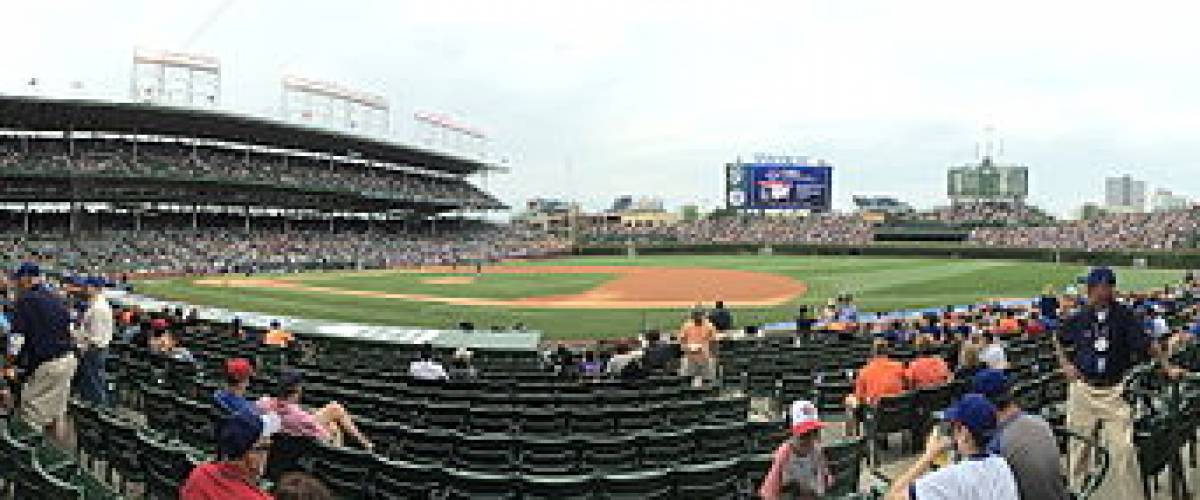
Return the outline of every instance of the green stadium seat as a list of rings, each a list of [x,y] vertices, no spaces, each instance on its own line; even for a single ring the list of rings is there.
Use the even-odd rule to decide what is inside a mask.
[[[591,476],[584,475],[564,476],[533,476],[527,475],[521,477],[521,488],[522,498],[528,500],[588,500],[593,498],[595,487],[595,479]]]
[[[525,474],[542,475],[563,475],[572,474],[580,470],[580,461],[579,442],[568,439],[541,439],[533,437],[523,437],[518,444],[518,461],[520,470]]]
[[[382,500],[386,499],[409,498],[413,499],[436,498],[440,492],[443,475],[443,469],[439,466],[400,461],[393,461],[379,458],[373,475],[371,489],[373,498]]]
[[[516,466],[516,441],[508,434],[486,434],[484,435],[468,435],[461,438],[456,449],[457,467],[467,470],[502,473],[512,471]]]
[[[581,468],[585,471],[591,473],[608,473],[629,471],[636,468],[637,454],[636,442],[634,436],[613,436],[605,438],[586,439],[580,443]]]
[[[739,492],[741,467],[739,458],[731,459],[700,464],[681,465],[672,470],[672,480],[675,484],[675,494],[678,498],[699,499],[723,499],[736,497]]]
[[[669,468],[663,470],[646,470],[633,472],[610,473],[598,477],[597,484],[598,497],[607,500],[664,500],[674,498],[674,490]]]
[[[520,481],[517,475],[505,474],[494,474],[452,469],[446,471],[446,500],[507,500],[519,498]]]

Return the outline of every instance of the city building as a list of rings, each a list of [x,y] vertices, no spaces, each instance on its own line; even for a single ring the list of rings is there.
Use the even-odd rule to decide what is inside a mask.
[[[1169,190],[1164,188],[1156,189],[1151,199],[1151,206],[1153,211],[1165,211],[1180,210],[1188,208],[1191,204],[1189,200],[1184,196],[1176,195]]]
[[[1118,177],[1109,177],[1105,179],[1105,207],[1107,211],[1115,213],[1137,213],[1144,212],[1146,207],[1146,185],[1144,181],[1137,180],[1126,174]]]

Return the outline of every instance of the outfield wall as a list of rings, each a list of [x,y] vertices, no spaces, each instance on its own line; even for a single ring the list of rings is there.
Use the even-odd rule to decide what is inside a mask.
[[[1045,262],[1077,263],[1087,265],[1131,266],[1139,259],[1144,259],[1147,267],[1174,269],[1200,268],[1200,250],[1166,251],[1143,250],[1139,251],[1101,251],[1005,248],[995,248],[940,244],[928,245],[901,245],[897,244],[860,246],[808,245],[781,244],[769,245],[771,253],[778,255],[811,255],[946,258],[1022,260]],[[764,253],[764,244],[700,244],[694,245],[672,244],[654,245],[633,246],[638,255],[700,254],[705,255],[738,254]],[[627,255],[631,247],[623,245],[592,245],[576,247],[574,254],[579,255]]]

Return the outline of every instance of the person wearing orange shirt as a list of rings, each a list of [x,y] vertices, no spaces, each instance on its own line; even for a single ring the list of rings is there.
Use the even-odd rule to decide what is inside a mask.
[[[280,347],[286,347],[294,340],[294,336],[289,332],[282,329],[279,321],[271,321],[270,328],[264,336],[263,343],[265,345],[270,345]]]
[[[1020,323],[1016,317],[1014,312],[1010,311],[1006,313],[1005,317],[999,320],[998,324],[997,333],[1004,334],[1016,334],[1021,333],[1021,327]]]
[[[909,362],[905,372],[905,378],[912,389],[919,389],[938,386],[949,382],[952,377],[949,367],[945,360],[935,355],[929,353],[925,353]]]
[[[846,397],[845,403],[847,408],[848,421],[847,426],[847,435],[857,436],[859,423],[863,420],[864,405],[875,405],[881,397],[895,395],[904,391],[904,383],[905,371],[902,363],[891,359],[884,350],[888,345],[885,339],[877,339],[873,346],[871,359],[859,371],[855,380],[854,392]]]
[[[712,344],[716,337],[716,331],[712,324],[708,322],[702,310],[697,310],[692,313],[690,320],[685,322],[680,331],[680,344],[684,354],[681,365],[681,376],[692,377],[696,385],[715,379],[714,358],[712,352]]]

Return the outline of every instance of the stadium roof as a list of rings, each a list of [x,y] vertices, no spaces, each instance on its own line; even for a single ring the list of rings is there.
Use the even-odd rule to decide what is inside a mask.
[[[47,131],[74,130],[187,137],[253,144],[279,148],[338,154],[356,153],[367,159],[459,174],[468,174],[486,170],[496,170],[502,168],[487,161],[464,158],[379,139],[264,118],[216,110],[194,109],[138,103],[0,95],[0,128]]]

